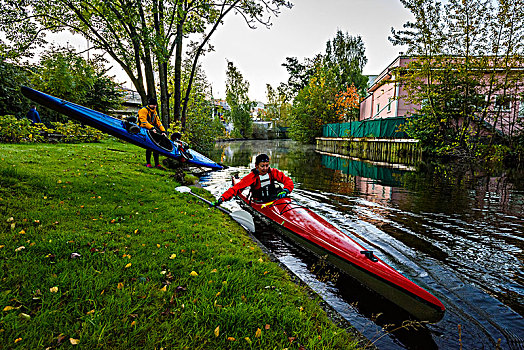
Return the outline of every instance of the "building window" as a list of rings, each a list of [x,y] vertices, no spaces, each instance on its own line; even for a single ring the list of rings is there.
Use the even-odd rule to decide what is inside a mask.
[[[391,105],[393,101],[393,98],[391,97],[389,98],[388,99],[388,105],[387,112],[391,112]]]
[[[380,104],[377,104],[377,115],[380,111]]]
[[[520,118],[524,118],[524,99],[521,99],[519,105],[519,110],[518,117]]]

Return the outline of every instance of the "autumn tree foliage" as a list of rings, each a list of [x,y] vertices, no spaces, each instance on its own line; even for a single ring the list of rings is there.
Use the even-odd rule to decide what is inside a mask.
[[[345,91],[341,91],[335,96],[335,100],[334,104],[335,112],[339,119],[339,122],[349,121],[353,121],[358,119],[358,110],[361,99],[360,95],[357,90],[353,84],[347,87]]]

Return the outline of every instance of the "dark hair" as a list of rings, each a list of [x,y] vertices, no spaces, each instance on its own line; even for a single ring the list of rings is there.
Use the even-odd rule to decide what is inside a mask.
[[[148,103],[148,105],[157,105],[158,103],[157,104],[157,99],[155,98],[149,98]]]
[[[255,159],[255,166],[262,162],[269,162],[269,156],[267,154],[261,153],[263,154],[259,154]]]

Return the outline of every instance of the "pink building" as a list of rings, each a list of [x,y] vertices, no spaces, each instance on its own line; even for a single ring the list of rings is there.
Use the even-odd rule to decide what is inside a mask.
[[[368,96],[360,103],[360,121],[368,119],[375,119],[395,117],[406,117],[420,108],[420,105],[410,103],[406,98],[407,92],[404,86],[395,79],[395,71],[400,67],[406,67],[408,63],[416,59],[416,57],[400,55],[385,69],[377,76],[368,88]],[[522,103],[524,94],[524,81],[522,81],[508,92],[507,90],[505,96],[511,96],[511,98],[500,99],[501,92],[495,92],[490,95],[493,101],[490,112],[486,120],[486,128],[493,121],[494,109],[500,109],[499,113],[500,117],[497,121],[496,125],[496,129],[503,132],[506,135],[515,135],[516,132],[522,131],[522,125],[524,125],[524,104]],[[524,67],[517,67],[516,71],[522,71]]]

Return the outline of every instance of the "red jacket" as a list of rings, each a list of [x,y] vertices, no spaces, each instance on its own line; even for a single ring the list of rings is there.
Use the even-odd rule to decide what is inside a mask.
[[[249,186],[253,186],[253,189],[260,189],[260,182],[258,172],[254,170],[240,180],[237,184],[230,188],[225,192],[221,196],[224,201],[227,201],[238,194],[242,190]],[[276,181],[281,183],[284,185],[284,189],[286,189],[290,192],[294,189],[294,185],[292,180],[282,172],[279,170],[274,168],[270,168],[269,174],[272,181]]]

